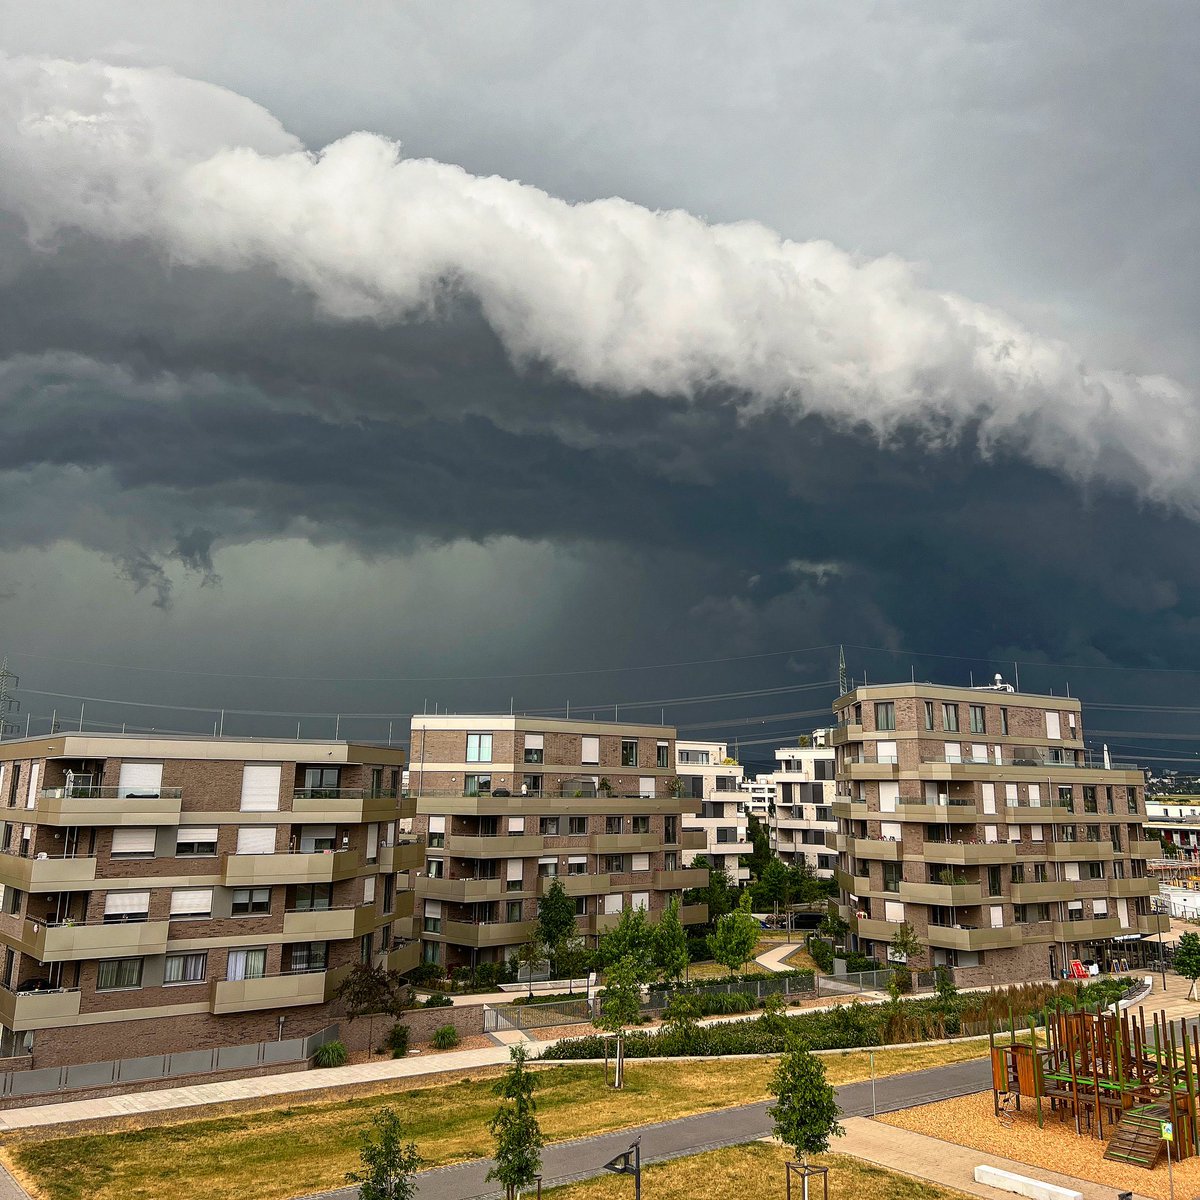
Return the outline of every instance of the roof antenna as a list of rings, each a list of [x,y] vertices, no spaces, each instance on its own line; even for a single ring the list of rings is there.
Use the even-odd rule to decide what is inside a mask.
[[[844,645],[839,645],[839,674],[838,678],[839,684],[840,694],[845,694],[848,690],[848,685],[846,665],[844,653]]]

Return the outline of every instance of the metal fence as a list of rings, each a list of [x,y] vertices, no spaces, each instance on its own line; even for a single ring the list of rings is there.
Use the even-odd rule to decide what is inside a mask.
[[[592,1016],[592,1003],[584,997],[577,1000],[561,1000],[527,1004],[506,1003],[484,1006],[484,1033],[492,1033],[512,1030],[521,1031],[543,1029],[557,1026],[590,1023]]]
[[[650,1011],[665,1008],[673,995],[706,996],[725,994],[742,994],[757,1000],[777,994],[789,999],[817,999],[841,997],[866,993],[887,993],[894,971],[889,969],[834,976],[765,976],[756,978],[691,984],[675,992],[669,989],[652,988],[643,1007]],[[932,971],[911,971],[911,992],[915,994],[936,990],[936,974]]]
[[[201,1074],[308,1061],[319,1047],[338,1038],[341,1028],[335,1024],[308,1037],[187,1051],[169,1054],[0,1073],[0,1097],[20,1097]]]

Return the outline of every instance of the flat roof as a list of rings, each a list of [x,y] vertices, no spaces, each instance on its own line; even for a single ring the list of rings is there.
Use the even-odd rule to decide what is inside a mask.
[[[1075,697],[1036,694],[987,686],[954,686],[923,682],[904,681],[895,683],[863,684],[840,696],[832,706],[837,711],[849,704],[868,699],[884,699],[897,697],[916,698],[940,698],[981,703],[990,702],[1008,705],[1071,710],[1081,710],[1082,702]]]
[[[676,740],[676,728],[672,726],[633,722],[555,718],[509,714],[414,714],[410,720],[411,731],[492,731],[577,733],[588,735],[629,733],[639,736],[652,736],[668,740]]]

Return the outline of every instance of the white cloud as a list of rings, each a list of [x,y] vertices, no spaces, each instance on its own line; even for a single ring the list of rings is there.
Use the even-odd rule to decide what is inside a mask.
[[[1004,314],[956,295],[923,288],[909,265],[893,258],[861,260],[824,241],[790,242],[758,223],[709,224],[683,211],[655,212],[616,198],[572,205],[508,178],[478,177],[448,164],[403,158],[397,143],[366,133],[352,134],[312,154],[264,110],[227,90],[160,71],[39,59],[0,59],[0,204],[21,214],[40,244],[69,228],[113,240],[148,239],[173,261],[230,269],[264,265],[314,295],[330,319],[425,320],[462,296],[473,298],[517,365],[540,364],[596,392],[692,397],[710,389],[732,391],[746,418],[775,407],[869,430],[884,440],[911,430],[932,443],[974,435],[985,453],[1000,448],[1083,481],[1120,484],[1200,518],[1200,487],[1191,463],[1200,433],[1194,395],[1172,379],[1093,369],[1063,342],[1037,336]]]

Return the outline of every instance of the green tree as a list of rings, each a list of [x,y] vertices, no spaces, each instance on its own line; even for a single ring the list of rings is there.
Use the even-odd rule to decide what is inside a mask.
[[[894,961],[898,961],[910,967],[925,954],[925,948],[918,938],[912,925],[905,920],[898,926],[890,944],[889,956]]]
[[[843,1135],[845,1131],[838,1121],[840,1114],[834,1089],[827,1081],[823,1063],[798,1041],[779,1062],[769,1088],[778,1101],[767,1110],[774,1121],[774,1135],[792,1149],[802,1164],[807,1167],[808,1155],[826,1152],[831,1137]],[[807,1199],[807,1178],[803,1190]]]
[[[402,1123],[392,1107],[383,1107],[373,1116],[372,1129],[362,1132],[360,1153],[361,1167],[359,1171],[345,1173],[347,1183],[358,1185],[360,1200],[413,1200],[417,1191],[414,1176],[424,1163],[413,1141],[405,1141]]]
[[[662,979],[669,982],[679,983],[688,966],[687,938],[679,916],[680,905],[677,897],[672,897],[653,932],[653,961]]]
[[[641,981],[636,963],[631,957],[617,960],[605,970],[605,985],[599,997],[600,1006],[599,1027],[617,1036],[616,1069],[614,1083],[615,1088],[622,1088],[624,1080],[624,1035],[627,1028],[637,1022],[640,1016],[641,992]]]
[[[711,867],[706,856],[698,855],[693,862],[692,866],[707,868],[709,872],[708,881],[704,887],[687,890],[685,901],[689,904],[703,904],[707,905],[709,922],[713,923],[721,916],[732,911],[736,902],[735,891],[726,871],[720,867]]]
[[[759,939],[760,927],[750,912],[750,896],[744,894],[737,909],[721,917],[717,922],[713,933],[708,936],[707,943],[709,951],[715,961],[727,967],[733,975],[752,955]]]
[[[596,957],[594,952],[588,948],[584,939],[579,936],[571,936],[561,943],[557,951],[556,964],[561,975],[568,979],[569,991],[573,993],[573,984],[576,979],[586,975],[592,968]]]
[[[600,962],[606,968],[619,961],[627,961],[635,972],[639,982],[645,982],[650,978],[653,970],[653,931],[647,919],[645,910],[639,907],[623,909],[617,925],[603,935],[600,940],[598,950]]]
[[[826,912],[817,928],[817,932],[832,941],[835,945],[844,943],[844,940],[850,929],[848,922],[843,919],[835,908],[831,907]]]
[[[557,974],[561,948],[565,942],[576,934],[575,904],[560,880],[555,879],[540,900],[538,905],[537,934],[549,953],[552,965]]]
[[[375,1016],[382,1014],[397,1019],[408,1005],[410,995],[407,982],[401,973],[359,962],[354,966],[335,991],[335,998],[342,1003],[349,1021],[365,1016],[370,1021],[368,1034],[371,1047],[375,1046],[374,1032]]]
[[[528,994],[532,999],[533,993],[533,974],[547,959],[546,947],[536,932],[529,939],[519,947],[515,956],[518,966],[527,969]]]
[[[1196,1000],[1197,982],[1200,977],[1200,935],[1189,931],[1181,934],[1175,953],[1174,968],[1179,975],[1192,981],[1187,998]]]
[[[949,1036],[955,1036],[961,1029],[961,1019],[962,999],[955,983],[952,971],[948,967],[941,966],[936,969],[935,975],[936,999],[935,1008],[942,1020],[945,1033]]]
[[[485,1180],[503,1183],[508,1198],[519,1197],[522,1190],[533,1185],[541,1168],[541,1150],[544,1145],[544,1138],[536,1117],[536,1102],[532,1094],[538,1082],[526,1066],[527,1058],[525,1046],[517,1043],[510,1050],[511,1063],[493,1089],[503,1101],[488,1126],[496,1142],[495,1166],[489,1170]]]
[[[769,836],[767,829],[757,818],[754,814],[748,814],[748,837],[752,845],[752,851],[749,857],[749,865],[752,876],[756,879],[761,879],[768,864],[774,857],[771,850]]]
[[[791,898],[792,889],[788,869],[780,859],[772,858],[766,864],[760,877],[759,889],[764,900],[770,905],[777,904],[785,908]]]

